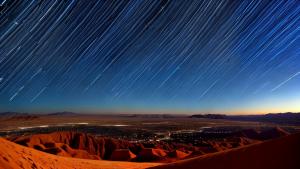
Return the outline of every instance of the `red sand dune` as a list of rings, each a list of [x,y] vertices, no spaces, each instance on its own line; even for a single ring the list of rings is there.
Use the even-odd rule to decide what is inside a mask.
[[[158,163],[144,163],[122,162],[118,162],[99,160],[91,160],[74,158],[62,157],[42,152],[26,147],[19,145],[1,138],[0,139],[0,169],[76,169],[120,169],[144,169],[152,166],[161,165]]]
[[[300,134],[295,134],[280,138],[255,144],[221,152],[206,155],[176,162],[151,168],[152,169],[195,169],[199,168],[208,169],[300,169]]]

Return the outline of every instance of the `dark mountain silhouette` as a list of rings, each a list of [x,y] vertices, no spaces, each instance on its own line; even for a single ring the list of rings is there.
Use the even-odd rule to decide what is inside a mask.
[[[300,125],[300,113],[294,113],[288,112],[286,113],[272,113],[261,115],[233,115],[213,114],[200,114],[189,116],[192,118],[199,118],[218,119],[223,119],[241,121],[245,121],[264,122],[280,124],[299,125]]]
[[[49,116],[74,116],[79,114],[72,112],[54,112],[56,113],[52,113],[46,114]]]

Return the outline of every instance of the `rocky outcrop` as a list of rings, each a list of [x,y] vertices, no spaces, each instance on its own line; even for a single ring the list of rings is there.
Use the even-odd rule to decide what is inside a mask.
[[[240,131],[241,132],[234,133],[235,136],[240,137],[248,138],[258,140],[267,140],[281,137],[289,135],[289,133],[281,128],[279,127],[272,127],[270,128],[264,129],[259,131],[259,130],[252,129],[248,129]]]
[[[129,149],[116,149],[118,150],[114,150],[111,156],[110,160],[115,161],[130,161],[134,159],[135,157],[136,159],[136,155],[132,153]]]
[[[44,134],[40,134],[29,136],[18,137],[11,140],[19,144],[53,154],[64,156],[78,157],[82,157],[92,159],[109,159],[114,151],[118,149],[129,149],[137,153],[141,149],[144,147],[140,144],[132,144],[127,141],[114,139],[113,138],[97,137],[87,134],[83,133],[69,132],[54,132],[56,133]]]
[[[138,155],[136,160],[139,161],[143,162],[146,161],[161,161],[166,159],[167,155],[167,154],[164,150],[156,148],[146,148],[142,149],[140,153]]]

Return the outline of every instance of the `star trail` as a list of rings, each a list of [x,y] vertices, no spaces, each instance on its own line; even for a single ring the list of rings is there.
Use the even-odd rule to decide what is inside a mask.
[[[201,112],[222,112],[226,113],[300,111],[300,0],[248,0],[244,1],[224,0],[189,1],[177,0],[126,0],[122,1],[96,0],[0,0],[0,111],[29,111],[38,112],[61,111],[96,112],[107,111],[139,111],[154,112],[159,111],[182,112],[196,111]]]

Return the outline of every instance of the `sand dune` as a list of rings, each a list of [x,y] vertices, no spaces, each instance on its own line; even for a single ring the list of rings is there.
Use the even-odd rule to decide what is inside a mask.
[[[57,156],[38,151],[33,149],[18,145],[2,138],[0,138],[0,169],[60,169],[113,169],[142,169],[147,168],[153,166],[159,165],[159,163],[144,163],[122,162],[116,162],[101,160],[88,160],[84,159],[72,158]]]
[[[205,155],[203,156],[176,162],[151,168],[152,169],[199,169],[197,168],[206,169],[300,169],[300,134],[294,134],[277,139],[238,148],[221,152]]]

